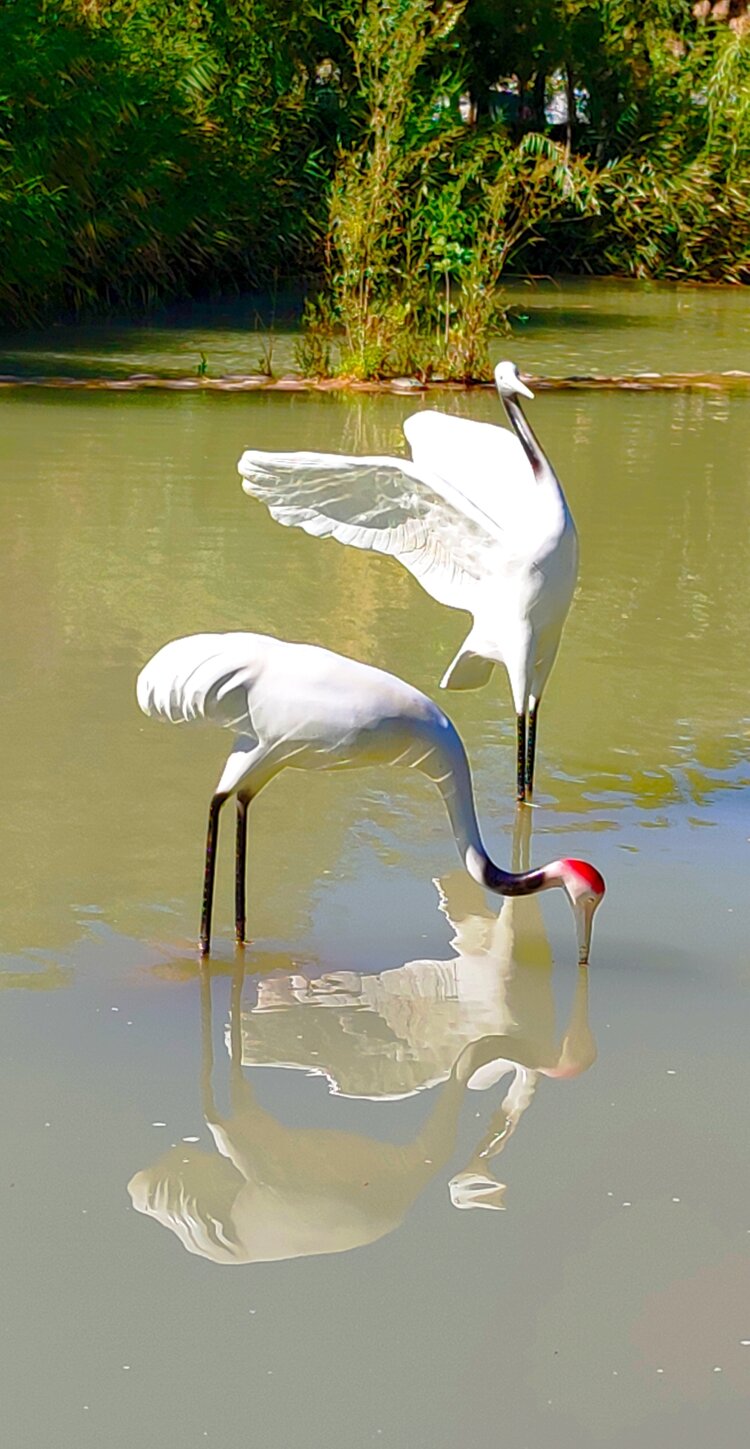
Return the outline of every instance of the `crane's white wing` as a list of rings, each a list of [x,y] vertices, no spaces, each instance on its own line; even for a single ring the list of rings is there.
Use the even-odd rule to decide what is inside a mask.
[[[498,525],[450,482],[417,467],[408,460],[388,457],[351,457],[303,452],[284,454],[249,450],[244,453],[238,465],[245,492],[263,501],[274,519],[287,526],[296,526],[315,536],[335,538],[342,543],[395,556],[436,600],[449,606],[473,611],[476,588],[490,573],[503,537]]]
[[[467,503],[479,509],[498,526],[511,528],[519,512],[534,508],[538,501],[531,465],[518,438],[506,428],[456,417],[431,410],[425,410],[407,417],[404,423],[404,432],[418,468],[437,475],[466,499]]]

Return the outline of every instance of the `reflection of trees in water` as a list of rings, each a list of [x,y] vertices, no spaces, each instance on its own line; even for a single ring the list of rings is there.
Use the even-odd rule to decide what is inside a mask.
[[[40,599],[50,598],[49,579],[55,579],[55,620],[98,652],[103,622],[112,640],[131,635],[137,661],[166,636],[195,628],[196,613],[212,628],[243,627],[278,630],[294,617],[306,636],[382,663],[383,632],[373,627],[382,607],[406,607],[434,623],[428,640],[411,630],[419,682],[435,677],[434,644],[447,652],[461,624],[425,599],[418,585],[387,563],[282,531],[239,494],[234,455],[219,460],[228,447],[225,404],[128,399],[100,410],[88,427],[71,427],[73,408],[59,409],[69,428],[54,428],[54,461],[41,454],[49,527],[30,554],[14,508],[5,521],[6,559],[29,620],[34,620]],[[697,392],[666,395],[539,395],[539,423],[580,517],[585,574],[580,601],[563,649],[569,674],[584,651],[577,639],[587,616],[596,639],[609,641],[599,660],[611,657],[627,675],[628,721],[657,688],[668,711],[652,709],[648,722],[673,740],[680,719],[712,724],[723,703],[702,690],[698,662],[720,673],[731,694],[737,674],[700,646],[709,637],[736,660],[746,658],[748,639],[748,456],[743,444],[745,399]],[[298,405],[279,399],[259,417],[253,400],[242,399],[245,423],[239,434],[256,446],[318,446],[342,452],[405,452],[400,420],[424,405],[489,419],[499,415],[495,398],[450,395],[439,399],[324,398]],[[216,470],[238,491],[236,509],[218,507]],[[56,668],[47,610],[39,643],[47,670]],[[175,430],[173,457],[163,457],[166,406]],[[100,478],[118,460],[117,487],[103,489]],[[703,699],[702,708],[675,709],[682,693]],[[173,588],[174,576],[190,579],[189,600]],[[198,468],[189,461],[209,447],[212,466]],[[738,715],[729,705],[728,722],[735,731]],[[640,666],[631,680],[628,660]]]
[[[164,639],[201,628],[255,628],[315,640],[395,671],[430,693],[466,630],[466,618],[438,606],[393,562],[283,530],[242,494],[234,466],[243,446],[391,452],[400,437],[402,417],[426,404],[415,398],[296,399],[45,395],[6,406],[11,469],[0,498],[6,667],[11,681],[4,721],[5,818],[12,842],[3,921],[7,949],[28,943],[29,920],[52,950],[77,934],[70,899],[96,902],[132,924],[138,901],[173,900],[191,922],[203,827],[202,800],[182,789],[187,773],[211,779],[221,756],[221,742],[199,733],[179,743],[143,730],[131,692],[138,667]],[[636,803],[648,824],[680,801],[702,806],[739,779],[747,752],[747,658],[750,653],[750,456],[746,444],[748,399],[711,393],[634,394],[540,394],[533,415],[570,498],[582,539],[581,585],[547,696],[540,784],[561,809],[615,817],[621,806]],[[319,862],[299,837],[325,828],[332,863],[341,857],[340,843],[363,813],[360,789],[292,783],[278,804],[269,790],[264,899],[302,936]],[[442,697],[466,739],[477,777],[480,816],[492,781],[511,798],[512,750],[498,756],[498,724],[512,726],[503,690],[492,686],[473,695]],[[487,420],[497,419],[497,401],[488,395],[428,399],[429,405]],[[288,861],[302,873],[289,891]],[[35,780],[29,788],[28,759],[35,760]]]
[[[561,1041],[556,1033],[550,952],[533,899],[506,901],[498,917],[488,912],[481,891],[461,872],[440,881],[441,906],[455,927],[452,960],[413,962],[383,973],[338,972],[304,976],[291,970],[258,980],[255,1004],[242,1011],[243,970],[239,967],[233,983],[228,1039],[230,1062],[230,1112],[218,1114],[212,1088],[211,979],[206,968],[202,980],[203,1036],[202,1088],[204,1116],[219,1153],[206,1153],[183,1143],[134,1176],[128,1187],[135,1207],[170,1228],[189,1251],[222,1263],[263,1261],[344,1251],[373,1242],[395,1229],[431,1180],[446,1173],[456,1145],[460,1111],[466,1090],[488,1090],[509,1075],[511,1081],[480,1142],[447,1184],[456,1207],[503,1207],[505,1187],[490,1174],[489,1162],[504,1150],[533,1098],[540,1077],[572,1077],[588,1069],[597,1054],[588,1024],[586,970],[580,967],[568,1027]],[[400,1146],[356,1133],[286,1126],[260,1105],[242,1067],[262,1065],[325,1073],[335,1091],[375,1101],[408,1096],[427,1088],[437,1088],[422,1127],[410,1143]]]
[[[683,394],[649,399],[647,407],[612,398],[589,413],[594,419],[591,450],[610,459],[603,476],[593,478],[583,506],[589,512],[592,543],[584,588],[598,578],[597,607],[606,609],[598,624],[622,669],[607,681],[629,703],[625,719],[647,721],[657,739],[641,751],[641,768],[669,765],[669,746],[677,746],[679,755],[692,754],[710,768],[725,769],[736,755],[737,727],[745,707],[736,710],[735,665],[746,653],[749,629],[747,603],[750,463],[745,449],[738,467],[731,437],[742,427],[743,400],[708,394]],[[706,683],[725,678],[725,700],[719,701]],[[737,548],[731,541],[736,528],[744,542]],[[739,484],[739,489],[729,483],[730,470]],[[612,528],[613,517],[621,521],[621,528]]]

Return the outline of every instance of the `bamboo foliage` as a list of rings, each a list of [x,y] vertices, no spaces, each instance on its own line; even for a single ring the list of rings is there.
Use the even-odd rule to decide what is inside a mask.
[[[0,7],[0,320],[29,323],[66,311],[141,309],[171,297],[293,279],[319,292],[308,304],[301,352],[315,371],[337,367],[360,376],[393,370],[463,376],[486,369],[486,337],[503,324],[501,284],[509,267],[746,282],[750,277],[750,13],[744,0],[641,0],[377,0],[292,0],[2,0]],[[567,100],[567,121],[550,124],[544,108],[552,93]],[[459,118],[460,97],[468,98],[470,120]],[[506,80],[501,117],[496,86]]]

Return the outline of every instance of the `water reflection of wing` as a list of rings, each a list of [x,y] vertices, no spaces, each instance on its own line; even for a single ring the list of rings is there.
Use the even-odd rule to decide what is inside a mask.
[[[514,1057],[515,1040],[522,1060],[532,1056],[552,1066],[557,1049],[551,980],[552,958],[535,901],[506,899],[499,914],[488,910],[482,890],[460,869],[436,882],[441,909],[453,925],[452,955],[448,960],[420,959],[376,974],[349,970],[312,976],[301,972],[268,976],[258,981],[256,1005],[242,1013],[243,1065],[295,1069],[326,1076],[334,1094],[380,1100],[410,1096],[447,1079],[462,1051],[482,1037],[514,1039],[503,1056]],[[531,973],[515,971],[521,940],[525,955],[537,968]]]
[[[377,1100],[404,1098],[447,1079],[460,1052],[476,1038],[503,1030],[502,993],[485,973],[481,995],[466,991],[467,957],[460,962],[431,960],[415,961],[382,973],[332,972],[313,979],[303,977],[267,978],[258,986],[258,1005],[243,1014],[243,1065],[302,1070],[327,1077],[333,1094]]]

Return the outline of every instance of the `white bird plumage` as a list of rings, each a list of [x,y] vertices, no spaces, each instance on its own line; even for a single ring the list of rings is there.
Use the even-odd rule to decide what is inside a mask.
[[[275,520],[317,536],[396,557],[438,602],[472,613],[474,624],[440,683],[448,689],[474,688],[487,683],[497,663],[507,669],[517,720],[517,798],[530,797],[533,785],[537,710],[557,652],[576,583],[578,560],[577,532],[559,481],[529,426],[517,398],[533,396],[512,364],[504,361],[495,370],[495,383],[514,431],[429,410],[407,417],[403,427],[413,458],[348,456],[308,452],[282,453],[245,450],[238,464],[245,492],[263,502]]]
[[[417,769],[438,786],[448,812],[459,851],[472,878],[500,895],[522,895],[557,886],[564,888],[574,908],[581,961],[587,961],[593,915],[605,888],[599,873],[584,862],[564,860],[519,875],[503,871],[492,862],[484,846],[476,815],[469,766],[461,739],[445,713],[425,695],[394,675],[315,646],[287,642],[255,633],[198,634],[169,642],[145,665],[137,680],[137,700],[144,713],[175,723],[211,722],[233,730],[234,743],[212,798],[209,814],[200,950],[209,950],[219,812],[228,796],[238,794],[236,858],[236,931],[238,942],[245,941],[246,814],[251,800],[284,767],[312,770],[389,764]]]

